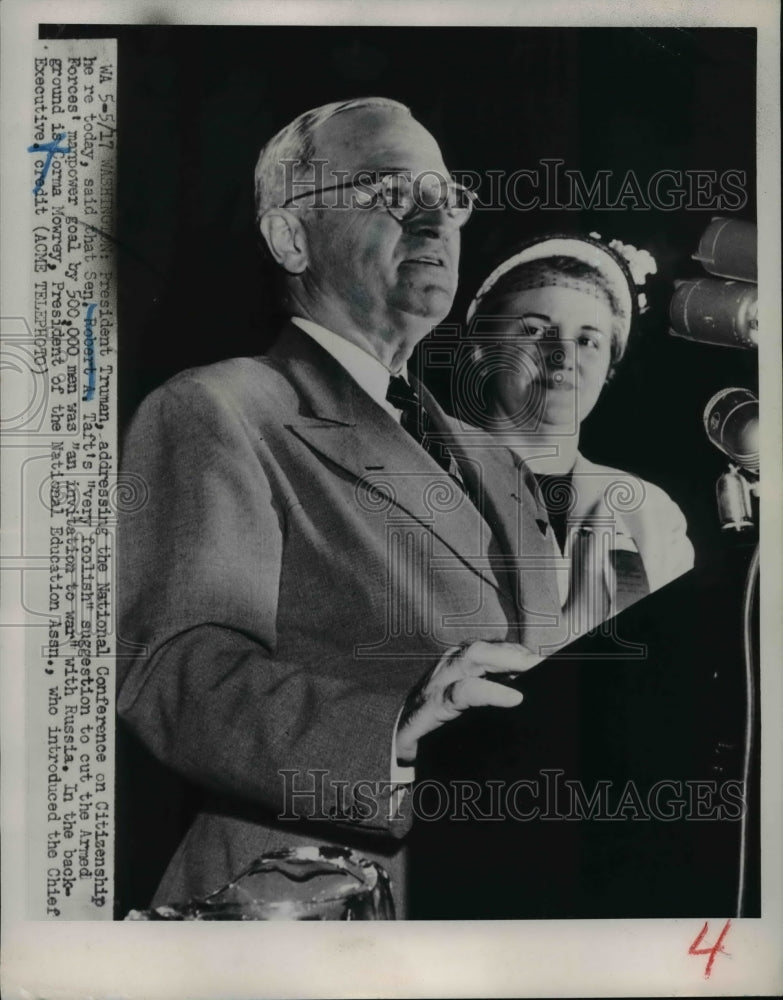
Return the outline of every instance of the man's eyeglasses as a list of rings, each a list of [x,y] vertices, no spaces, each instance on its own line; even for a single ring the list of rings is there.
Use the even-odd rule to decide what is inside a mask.
[[[362,208],[373,208],[380,204],[401,224],[420,212],[444,211],[458,228],[465,224],[472,213],[476,196],[471,190],[455,182],[439,176],[432,171],[412,178],[409,173],[363,174],[352,179],[329,187],[304,191],[289,198],[279,207],[287,207],[300,199],[348,189],[352,189],[351,201],[347,204],[344,200],[327,201],[319,200],[315,207]]]

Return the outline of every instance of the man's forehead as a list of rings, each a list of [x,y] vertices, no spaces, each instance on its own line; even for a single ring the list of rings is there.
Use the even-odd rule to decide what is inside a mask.
[[[330,168],[351,171],[395,169],[428,170],[446,170],[439,147],[433,136],[418,122],[401,110],[387,107],[366,107],[343,112],[324,123],[314,134],[316,157],[326,159]]]

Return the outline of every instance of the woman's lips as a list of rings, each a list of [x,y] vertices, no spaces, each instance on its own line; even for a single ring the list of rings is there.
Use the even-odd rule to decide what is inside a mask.
[[[546,380],[546,385],[548,389],[568,391],[575,389],[575,384],[573,380],[562,374],[555,374],[550,376]]]

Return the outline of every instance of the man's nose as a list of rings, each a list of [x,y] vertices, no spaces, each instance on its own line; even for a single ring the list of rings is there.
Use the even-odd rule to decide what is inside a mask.
[[[415,206],[411,214],[405,221],[405,226],[412,234],[423,237],[440,238],[444,235],[459,231],[460,226],[443,204],[429,206],[421,204]]]

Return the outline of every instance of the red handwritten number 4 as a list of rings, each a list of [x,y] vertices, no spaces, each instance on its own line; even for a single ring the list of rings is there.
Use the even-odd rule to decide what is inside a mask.
[[[707,921],[699,934],[689,947],[689,955],[709,955],[705,970],[705,978],[709,978],[711,973],[713,964],[718,953],[729,954],[723,949],[722,945],[731,924],[730,918],[726,923],[715,943],[712,947],[700,947],[701,944],[708,931],[709,926]]]

